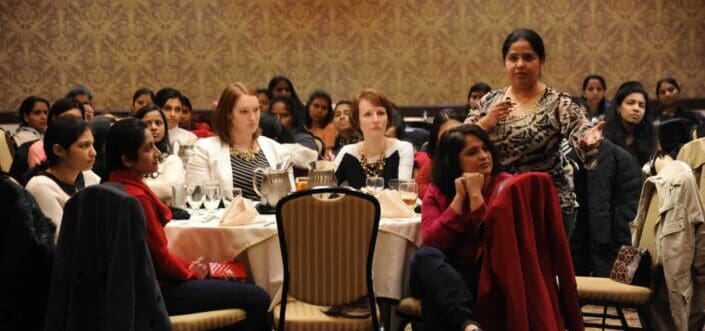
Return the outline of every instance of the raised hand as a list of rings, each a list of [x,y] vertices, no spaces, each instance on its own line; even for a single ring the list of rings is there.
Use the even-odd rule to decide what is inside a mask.
[[[605,125],[605,121],[600,121],[599,123],[585,132],[579,141],[579,145],[588,149],[593,148],[598,145],[601,140],[603,136],[602,131]]]

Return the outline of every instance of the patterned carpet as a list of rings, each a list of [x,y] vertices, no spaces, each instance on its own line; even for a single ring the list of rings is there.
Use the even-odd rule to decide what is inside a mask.
[[[629,327],[641,327],[640,321],[636,311],[632,309],[623,309],[625,316],[628,323]],[[582,312],[598,313],[603,313],[603,306],[588,305],[583,307]],[[597,317],[584,317],[584,322],[601,323],[601,318]],[[620,324],[619,319],[609,319],[609,317],[606,321],[607,325],[619,326]],[[616,311],[613,307],[608,309],[608,314],[612,315],[616,315]],[[600,328],[589,327],[584,329],[587,331],[592,331],[603,330]],[[412,331],[411,326],[407,326],[404,331]]]
[[[623,309],[623,311],[629,327],[641,327],[638,315],[636,311],[632,309]],[[589,306],[584,306],[582,310],[584,312],[597,313],[601,314],[603,311],[603,306],[587,305]],[[602,319],[599,317],[584,317],[584,322],[597,323],[601,323]],[[607,325],[619,326],[620,322],[618,318],[612,319],[608,318],[606,321]],[[617,316],[616,309],[612,308],[608,308],[608,314]],[[588,331],[603,330],[600,328],[587,328],[584,330]]]

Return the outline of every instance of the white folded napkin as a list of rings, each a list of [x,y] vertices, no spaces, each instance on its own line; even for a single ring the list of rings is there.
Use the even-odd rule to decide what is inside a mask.
[[[376,195],[381,207],[381,217],[394,218],[402,218],[413,217],[417,214],[407,205],[403,201],[401,197],[397,191],[393,191],[386,189]]]
[[[252,203],[252,202],[237,195],[232,201],[230,205],[224,214],[223,218],[220,220],[220,224],[228,226],[231,225],[243,225],[251,223],[259,214]]]

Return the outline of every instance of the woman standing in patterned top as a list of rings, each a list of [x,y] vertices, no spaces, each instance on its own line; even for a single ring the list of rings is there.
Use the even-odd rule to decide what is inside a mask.
[[[559,149],[561,140],[566,137],[588,169],[596,165],[598,148],[602,135],[603,121],[593,127],[578,106],[572,102],[571,97],[548,86],[540,80],[545,61],[545,51],[542,39],[535,31],[527,29],[518,29],[509,34],[503,43],[502,50],[506,75],[510,82],[510,86],[489,92],[480,102],[478,108],[470,111],[465,123],[475,123],[486,130],[491,140],[497,148],[504,167],[511,172],[518,173],[533,171],[541,171],[550,174],[557,188],[562,209],[566,232],[570,235],[574,224],[575,216],[576,199],[572,185],[563,166],[567,161]]]

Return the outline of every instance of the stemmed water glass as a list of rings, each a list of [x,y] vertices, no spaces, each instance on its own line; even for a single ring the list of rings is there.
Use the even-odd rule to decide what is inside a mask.
[[[212,183],[210,184],[206,184],[204,189],[205,193],[205,198],[204,203],[205,207],[208,211],[208,215],[202,222],[207,222],[215,217],[214,212],[219,207],[221,199],[221,195],[220,186],[216,183]]]
[[[366,182],[366,188],[369,194],[375,195],[380,192],[384,189],[384,178],[382,177],[367,177]]]
[[[190,183],[186,185],[186,190],[188,206],[190,207],[189,212],[190,214],[195,215],[198,209],[200,209],[203,204],[205,199],[205,194],[204,189],[202,183]]]

